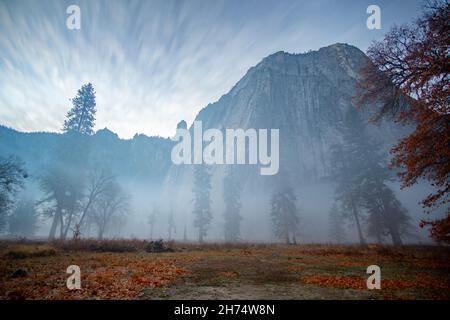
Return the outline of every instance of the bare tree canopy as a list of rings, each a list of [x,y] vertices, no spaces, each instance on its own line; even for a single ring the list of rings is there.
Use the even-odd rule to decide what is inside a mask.
[[[391,151],[393,157],[391,166],[403,169],[399,173],[403,187],[410,187],[423,178],[427,179],[436,190],[421,201],[423,206],[429,213],[432,209],[443,208],[446,212],[446,218],[434,221],[423,221],[422,225],[432,225],[431,234],[437,240],[450,241],[450,105],[449,101],[450,81],[450,48],[450,2],[446,0],[429,2],[425,7],[425,13],[412,24],[393,28],[387,33],[382,41],[375,42],[368,50],[370,61],[362,71],[359,85],[362,90],[356,101],[359,107],[364,108],[370,105],[378,106],[374,120],[378,120],[387,115],[394,116],[398,122],[415,125],[415,131],[401,140]]]

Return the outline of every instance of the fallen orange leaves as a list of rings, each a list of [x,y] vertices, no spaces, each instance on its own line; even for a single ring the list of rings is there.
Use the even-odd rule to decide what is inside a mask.
[[[308,284],[338,288],[348,289],[363,290],[367,289],[366,278],[354,276],[312,275],[303,277],[302,281]],[[450,281],[445,281],[427,276],[417,276],[412,279],[382,279],[381,284],[382,289],[391,289],[395,290],[400,289],[428,288],[435,289],[444,289],[446,290],[450,289]]]
[[[342,289],[331,293],[341,298],[341,292],[347,289],[355,289],[348,295],[367,298],[366,269],[368,265],[377,264],[382,268],[382,289],[388,289],[370,293],[380,298],[389,299],[448,298],[450,290],[448,271],[450,267],[448,249],[438,247],[407,247],[401,248],[374,246],[365,247],[320,245],[314,246],[284,246],[280,245],[236,247],[206,245],[193,248],[183,247],[172,253],[150,254],[142,250],[131,252],[104,252],[60,249],[56,246],[53,255],[37,255],[35,246],[28,248],[25,244],[23,249],[28,255],[24,258],[18,258],[8,254],[9,249],[19,251],[22,247],[4,246],[0,253],[0,299],[16,298],[35,299],[129,299],[150,297],[146,288],[159,288],[171,285],[190,270],[187,279],[189,290],[196,290],[192,283],[199,284],[225,282],[229,285],[250,283],[254,285],[255,280],[283,285],[287,279],[297,279],[301,274],[302,283],[318,286],[308,288],[307,292],[322,292],[324,287]],[[73,264],[81,266],[81,290],[69,291],[66,286],[67,277],[66,268]],[[25,270],[27,274],[22,277],[12,277],[17,270]],[[180,280],[175,287],[183,287],[186,283]],[[293,290],[292,297],[298,297]]]
[[[309,276],[302,277],[303,282],[309,284],[339,288],[354,289],[367,289],[366,284],[363,278],[359,277],[351,276],[340,276],[318,275],[313,275]]]
[[[10,262],[5,261],[1,262],[0,297],[9,298],[42,299],[125,299],[136,298],[143,289],[161,287],[169,284],[186,272],[183,268],[178,267],[171,258],[160,258],[153,255],[145,255],[141,256],[131,253],[114,254],[94,253],[79,253],[72,255],[55,256],[50,259],[32,259]],[[81,289],[71,291],[66,288],[66,280],[69,275],[65,273],[67,266],[72,264],[80,265],[81,271]],[[21,278],[11,278],[8,274],[19,268],[27,270],[28,276]]]

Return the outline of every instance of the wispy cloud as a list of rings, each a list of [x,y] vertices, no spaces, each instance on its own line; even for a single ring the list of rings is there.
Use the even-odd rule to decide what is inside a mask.
[[[83,83],[92,82],[97,92],[97,128],[108,127],[126,139],[137,133],[166,136],[172,135],[177,122],[183,119],[191,122],[199,110],[225,93],[244,75],[247,69],[275,51],[301,52],[337,42],[347,42],[365,49],[372,39],[383,34],[379,31],[370,33],[365,26],[367,2],[341,1],[209,1],[205,0],[143,1],[32,1],[0,1],[0,123],[25,131],[59,131],[70,105],[70,100]],[[384,30],[394,22],[401,23],[416,15],[417,4],[407,1],[378,1],[389,10],[383,22]],[[75,3],[81,7],[81,30],[67,30],[66,25],[66,7]],[[390,15],[389,11],[397,11],[397,15]]]

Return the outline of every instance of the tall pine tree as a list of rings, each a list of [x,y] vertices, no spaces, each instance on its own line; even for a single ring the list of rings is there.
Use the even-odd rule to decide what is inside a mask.
[[[224,230],[225,240],[228,242],[235,242],[239,240],[240,236],[240,225],[242,218],[240,214],[241,207],[241,203],[240,201],[242,189],[239,183],[238,177],[235,169],[231,167],[228,173],[225,177],[223,181],[223,197],[225,204],[224,221],[225,219]]]
[[[173,211],[171,208],[170,213],[168,219],[168,240],[170,241],[172,238],[172,232],[175,233],[176,233],[176,226]]]
[[[390,235],[394,244],[399,245],[403,244],[400,237],[402,230],[408,229],[409,218],[405,210],[396,198],[394,193],[386,184],[391,179],[384,155],[379,144],[369,135],[365,123],[358,112],[353,109],[349,109],[344,118],[341,128],[343,139],[342,144],[333,146],[334,174],[336,181],[336,196],[345,217],[350,218],[355,222],[361,244],[365,244],[362,225],[363,215],[366,214],[367,230],[370,236],[374,237],[381,243],[384,234]]]
[[[368,216],[367,220],[368,224],[368,235],[376,238],[378,242],[382,243],[385,236],[390,236],[393,244],[396,245],[403,245],[402,236],[411,234],[412,225],[411,220],[406,210],[395,196],[394,191],[385,184],[381,182],[377,185],[375,180],[371,185],[367,179],[368,185],[362,186],[364,206],[367,210]]]
[[[275,237],[285,240],[286,244],[297,243],[296,236],[299,230],[300,219],[298,214],[297,203],[296,205],[297,199],[286,175],[279,174],[274,191],[271,198],[271,214]]]
[[[193,213],[195,217],[194,221],[194,225],[198,230],[198,238],[199,242],[203,242],[204,238],[207,234],[207,233],[212,216],[211,207],[210,195],[211,191],[211,175],[209,167],[206,165],[195,165],[194,170],[194,184],[192,189],[194,196],[194,202]]]
[[[342,212],[339,208],[336,203],[334,203],[329,212],[329,235],[332,241],[338,243],[343,243],[345,240],[345,229]]]
[[[77,218],[83,205],[85,183],[87,172],[89,149],[88,141],[85,136],[93,134],[96,110],[95,93],[94,88],[90,82],[79,89],[76,96],[72,100],[73,105],[64,122],[63,130],[65,133],[59,143],[57,151],[51,164],[41,178],[41,186],[44,192],[44,197],[39,203],[43,213],[53,219],[49,234],[49,239],[55,239],[59,227],[59,235],[63,240],[71,229],[72,224],[76,223]]]
[[[153,208],[153,209],[152,213],[148,216],[147,221],[150,227],[150,240],[153,240],[153,235],[154,227],[158,218],[159,214],[159,212],[155,205]]]
[[[332,162],[333,176],[336,183],[335,194],[344,218],[349,219],[355,223],[357,230],[360,244],[364,245],[366,241],[363,233],[362,218],[363,211],[361,195],[359,187],[362,179],[364,179],[364,174],[367,159],[372,155],[367,141],[369,140],[364,124],[357,111],[351,108],[346,113],[339,129],[341,132],[343,139],[342,143],[332,146],[332,154],[333,164]]]
[[[65,120],[63,128],[64,132],[70,132],[72,131],[77,133],[90,135],[94,133],[93,129],[95,123],[96,105],[96,101],[95,92],[92,84],[89,83],[82,86],[78,91],[76,96],[72,100],[73,107],[71,109],[68,113]]]

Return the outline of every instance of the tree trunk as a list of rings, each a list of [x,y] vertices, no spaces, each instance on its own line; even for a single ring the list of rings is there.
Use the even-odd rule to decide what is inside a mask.
[[[290,243],[289,234],[290,233],[286,232],[286,239],[285,240],[287,245],[291,244]]]
[[[376,234],[377,241],[380,245],[382,243],[382,239],[379,231],[377,231]]]
[[[59,216],[60,220],[59,218],[60,222],[60,239],[63,239],[64,231],[64,221],[62,211],[61,212]]]
[[[364,239],[360,224],[358,211],[356,209],[352,203],[352,209],[356,224],[358,232],[359,239],[362,246],[366,245],[365,239]]]
[[[91,195],[90,194],[88,202],[84,208],[80,219],[78,223],[80,227],[82,227],[81,226],[88,211],[90,207],[94,200],[94,197]]]
[[[393,244],[394,245],[398,246],[402,246],[403,244],[399,233],[397,228],[392,226],[389,226],[389,232],[391,236]]]
[[[72,211],[69,216],[67,223],[66,221],[67,225],[66,224],[64,232],[63,236],[63,239],[66,239],[67,237],[68,232],[72,221],[73,213]]]
[[[203,243],[203,231],[201,227],[199,230],[199,242],[202,243]]]
[[[103,240],[105,232],[107,227],[107,222],[105,217],[103,220],[99,222],[98,227],[98,238],[99,240]]]
[[[60,210],[59,206],[57,206],[55,214],[53,218],[53,219],[49,234],[49,240],[54,240],[56,235],[56,231],[58,226],[59,220]]]

